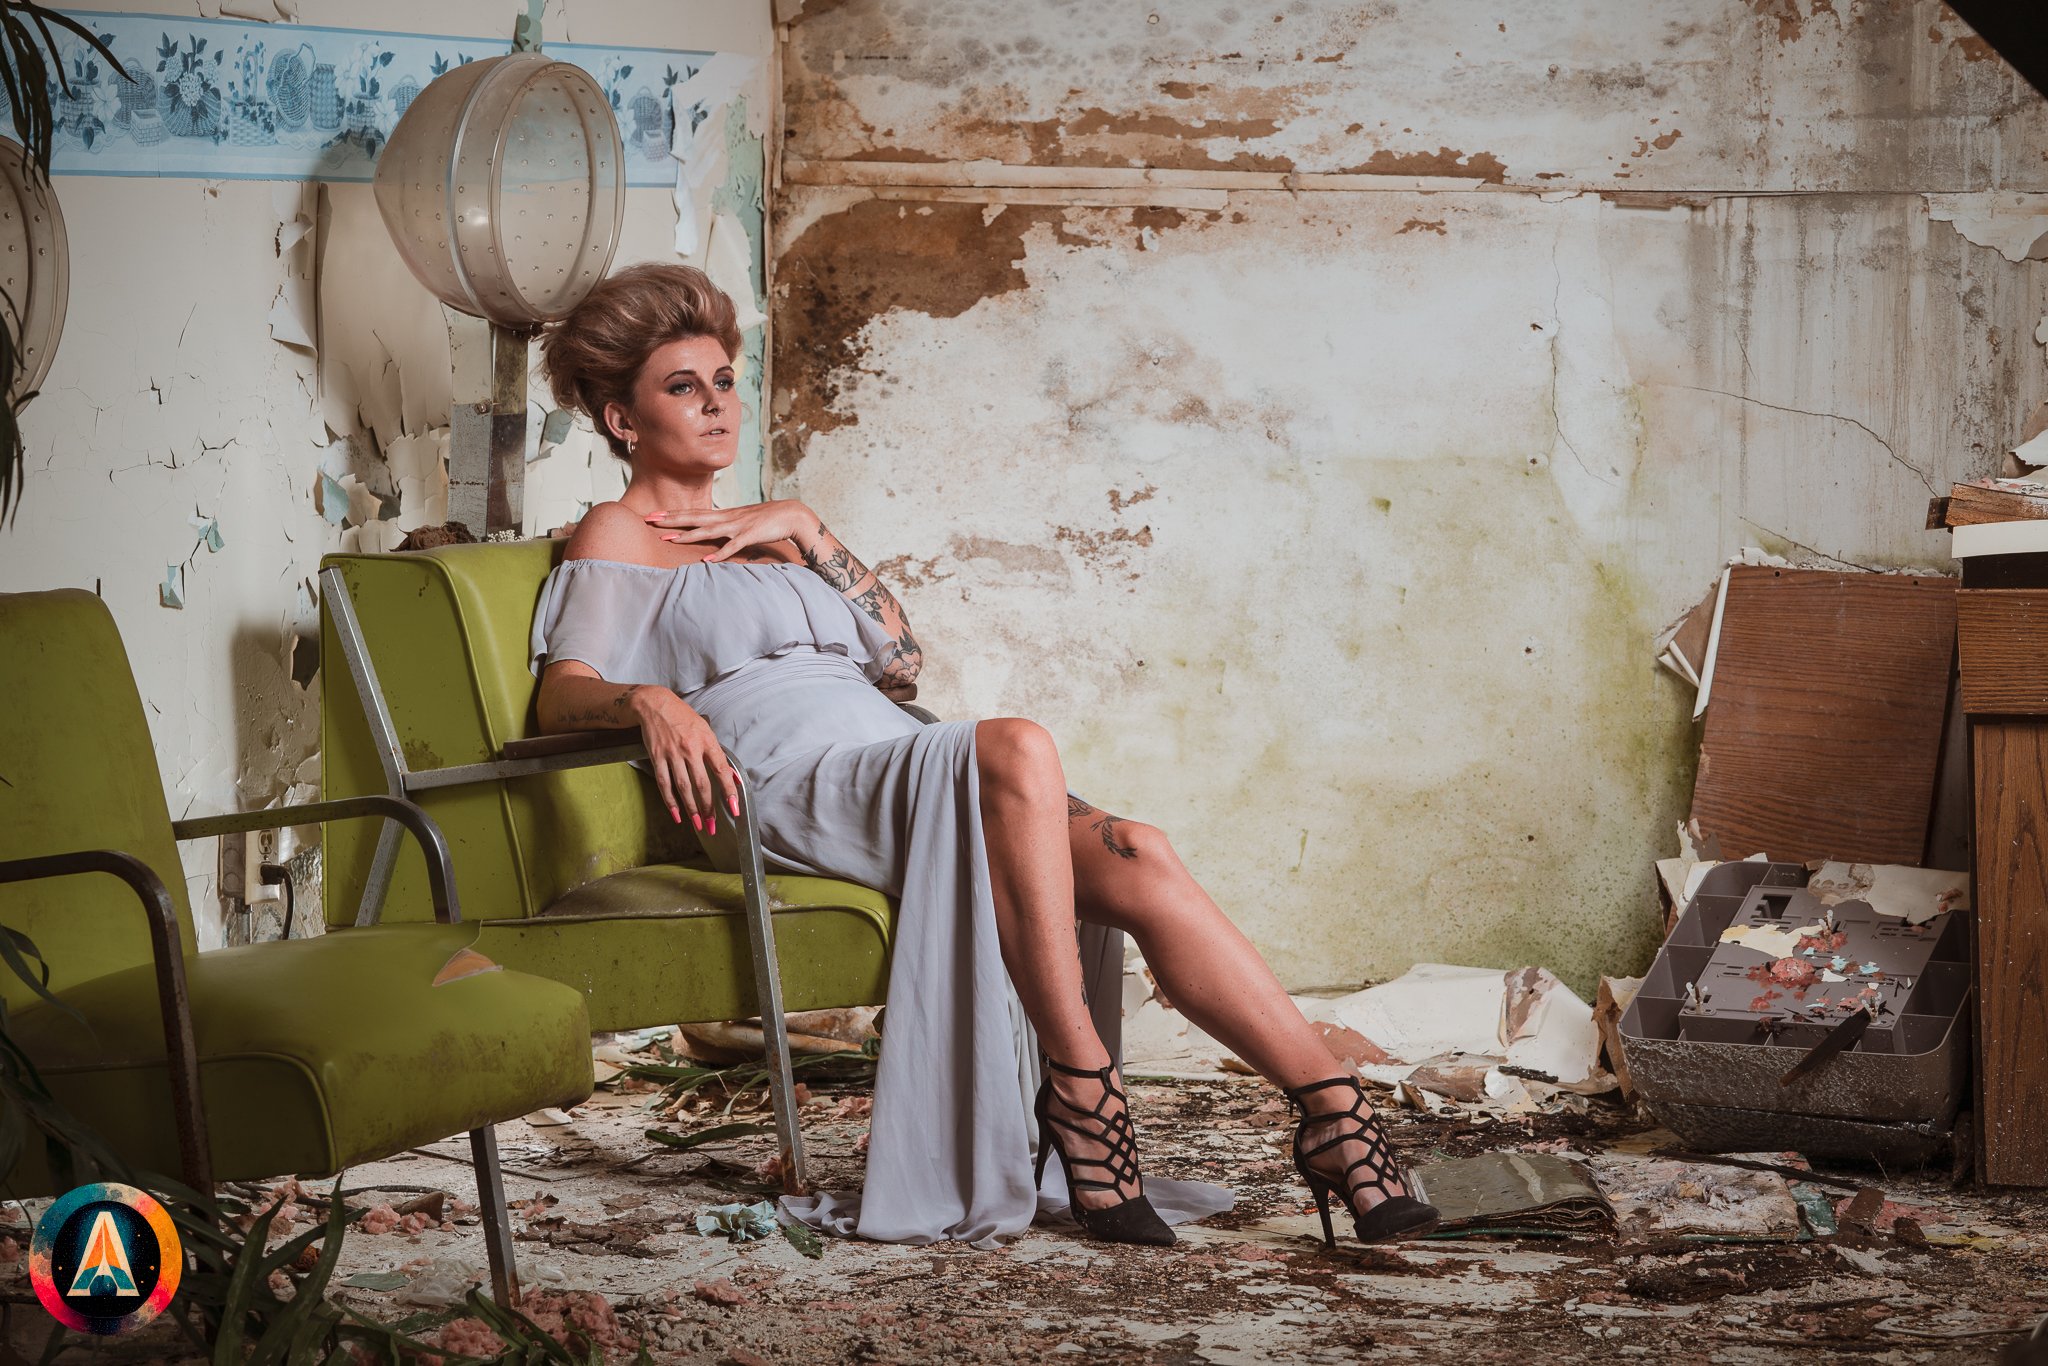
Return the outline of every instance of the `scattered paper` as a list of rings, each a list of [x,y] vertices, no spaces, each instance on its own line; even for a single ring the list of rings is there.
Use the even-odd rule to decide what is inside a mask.
[[[1547,969],[1531,967],[1508,971],[1438,964],[1420,964],[1401,977],[1334,1001],[1335,1019],[1377,1046],[1397,1062],[1360,1067],[1361,1075],[1387,1083],[1406,1080],[1453,1095],[1470,1090],[1471,1072],[1478,1068],[1483,1095],[1510,1110],[1535,1097],[1505,1072],[1495,1081],[1490,1074],[1504,1066],[1547,1077],[1564,1088],[1591,1094],[1612,1089],[1616,1080],[1598,1066],[1600,1040],[1592,1009]],[[1435,1077],[1423,1076],[1417,1067],[1428,1063]]]
[[[1852,900],[1865,902],[1879,914],[1901,917],[1911,924],[1923,923],[1949,910],[1965,910],[1971,907],[1969,874],[1909,866],[1827,862],[1811,874],[1807,888],[1825,907]]]
[[[1800,928],[1750,924],[1732,925],[1721,933],[1718,943],[1737,944],[1764,954],[1773,960],[1788,957],[1794,953],[1801,939],[1827,935],[1828,927],[1819,920]]]
[[[1566,1085],[1585,1081],[1597,1065],[1601,1042],[1592,1009],[1547,969],[1530,967],[1507,974],[1501,1031],[1506,1043],[1506,1059],[1511,1066],[1547,1075]]]
[[[1444,1054],[1504,1055],[1499,1029],[1506,982],[1501,970],[1420,963],[1403,976],[1339,1000],[1336,1014],[1343,1024],[1366,1037],[1395,1058],[1417,1063]]]

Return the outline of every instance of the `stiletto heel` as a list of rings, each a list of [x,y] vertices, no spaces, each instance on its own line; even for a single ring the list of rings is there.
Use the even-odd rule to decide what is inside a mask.
[[[1104,1089],[1103,1099],[1092,1109],[1082,1109],[1053,1090],[1049,1074],[1042,1082],[1033,1107],[1039,1123],[1039,1147],[1034,1184],[1041,1183],[1048,1152],[1057,1151],[1069,1193],[1069,1213],[1091,1236],[1108,1241],[1168,1246],[1178,1239],[1142,1192],[1101,1208],[1085,1207],[1078,1198],[1082,1190],[1117,1191],[1139,1179],[1135,1141],[1126,1094],[1114,1083],[1111,1066],[1095,1069],[1076,1068],[1045,1058],[1047,1068],[1072,1076],[1094,1078]],[[1056,1136],[1057,1128],[1106,1145],[1109,1153],[1103,1158],[1071,1158]],[[1075,1176],[1075,1167],[1100,1167],[1108,1179]],[[1074,1122],[1053,1113],[1054,1100],[1090,1125]],[[1115,1114],[1104,1113],[1112,1100],[1122,1103]]]
[[[1408,1182],[1375,1115],[1367,1115],[1365,1091],[1356,1078],[1344,1075],[1285,1091],[1286,1098],[1303,1112],[1292,1141],[1295,1168],[1317,1201],[1327,1246],[1336,1246],[1328,1201],[1334,1193],[1352,1215],[1356,1237],[1366,1243],[1421,1236],[1437,1228],[1440,1216],[1438,1209],[1405,1193]],[[1348,1164],[1336,1178],[1311,1166],[1309,1159],[1352,1142],[1363,1144],[1367,1155]],[[1354,1095],[1346,1109],[1317,1114],[1310,1111],[1302,1099],[1311,1092],[1347,1085]],[[1362,1213],[1353,1201],[1364,1190],[1375,1190],[1385,1198]],[[1328,1126],[1330,1132],[1313,1146],[1305,1140],[1310,1125]],[[1405,1192],[1396,1195],[1392,1188],[1399,1181]],[[1363,1168],[1365,1175],[1353,1178]]]
[[[1335,1247],[1335,1238],[1329,1205],[1327,1188],[1311,1180],[1310,1188],[1317,1204],[1324,1233],[1326,1246]]]

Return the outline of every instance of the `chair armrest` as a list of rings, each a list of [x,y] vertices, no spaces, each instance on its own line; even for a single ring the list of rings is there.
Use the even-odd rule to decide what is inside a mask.
[[[436,822],[415,802],[386,794],[372,794],[172,822],[173,836],[182,841],[339,819],[379,815],[396,821],[415,836],[425,857],[431,898],[437,922],[452,924],[461,922],[449,848]]]
[[[169,891],[153,869],[136,856],[117,850],[87,850],[0,862],[0,884],[99,872],[122,879],[141,902],[148,924],[185,1180],[195,1191],[212,1192],[209,1142],[200,1097],[198,1062],[176,907]]]
[[[628,728],[550,733],[506,741],[500,756],[507,761],[575,754],[636,744],[641,739],[638,728]]]
[[[925,726],[937,723],[939,719],[936,714],[921,706],[905,701],[898,701],[897,706]]]

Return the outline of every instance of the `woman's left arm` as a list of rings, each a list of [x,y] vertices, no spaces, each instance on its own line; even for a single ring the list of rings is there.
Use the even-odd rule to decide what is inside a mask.
[[[795,546],[804,564],[871,618],[892,638],[893,645],[876,686],[897,702],[915,697],[915,681],[923,664],[923,651],[910,629],[900,603],[874,572],[863,565],[810,508],[795,499],[770,501],[738,508],[665,511],[647,515],[648,524],[673,530],[666,540],[696,542],[721,538],[724,542],[707,559],[724,560],[745,547],[787,540]]]
[[[806,516],[807,528],[790,536],[807,566],[874,620],[895,642],[876,685],[886,694],[901,702],[915,697],[915,682],[923,663],[923,650],[912,633],[899,601],[874,572],[865,566],[814,514]]]

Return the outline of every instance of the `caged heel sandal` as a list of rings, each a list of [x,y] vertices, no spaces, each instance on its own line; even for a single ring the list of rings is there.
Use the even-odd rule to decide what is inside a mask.
[[[1437,1228],[1440,1211],[1406,1193],[1406,1181],[1376,1115],[1365,1113],[1366,1096],[1356,1077],[1343,1075],[1283,1092],[1303,1113],[1294,1135],[1293,1152],[1295,1168],[1316,1198],[1327,1246],[1335,1246],[1329,1199],[1334,1195],[1352,1215],[1356,1237],[1366,1243],[1421,1236]],[[1348,1143],[1362,1143],[1366,1154],[1349,1164],[1335,1177],[1310,1165],[1313,1158]],[[1302,1098],[1307,1094],[1338,1086],[1348,1086],[1353,1094],[1347,1109],[1320,1113],[1310,1112]],[[1361,1213],[1353,1203],[1355,1196],[1370,1189],[1386,1198]],[[1305,1138],[1311,1126],[1327,1126],[1327,1134],[1311,1145]],[[1404,1193],[1393,1193],[1397,1182]]]
[[[1057,1150],[1069,1192],[1069,1213],[1086,1232],[1100,1240],[1165,1246],[1177,1242],[1177,1237],[1141,1192],[1106,1207],[1090,1208],[1077,1198],[1082,1190],[1115,1191],[1138,1180],[1135,1134],[1129,1117],[1127,1097],[1112,1078],[1112,1068],[1086,1069],[1071,1067],[1045,1058],[1046,1067],[1071,1076],[1094,1078],[1105,1092],[1092,1110],[1078,1107],[1053,1090],[1050,1074],[1042,1081],[1034,1106],[1040,1136],[1033,1185],[1041,1184],[1047,1157]],[[1063,1130],[1106,1145],[1109,1151],[1104,1158],[1071,1157],[1057,1140],[1056,1130]],[[1075,1175],[1075,1167],[1102,1169],[1108,1179]],[[1052,1112],[1055,1104],[1072,1114],[1072,1119]],[[1105,1113],[1112,1100],[1121,1104],[1115,1113]]]

